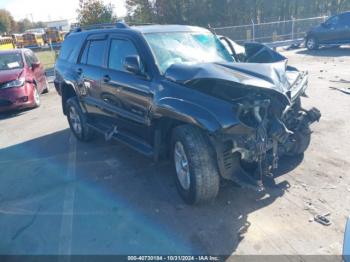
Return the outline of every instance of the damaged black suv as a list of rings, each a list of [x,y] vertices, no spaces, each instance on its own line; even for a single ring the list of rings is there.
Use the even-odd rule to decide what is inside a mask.
[[[106,140],[115,139],[156,160],[170,158],[174,163],[174,174],[179,193],[187,203],[194,204],[207,201],[217,196],[221,179],[232,180],[259,190],[264,190],[263,179],[276,169],[280,155],[300,155],[309,147],[311,132],[309,126],[322,117],[317,109],[303,110],[300,97],[304,95],[308,84],[308,74],[287,65],[286,58],[266,47],[257,43],[246,44],[244,61],[238,60],[229,44],[223,44],[224,39],[203,28],[173,25],[154,25],[130,27],[123,23],[118,23],[112,27],[86,30],[78,29],[70,33],[63,44],[55,69],[55,86],[62,98],[63,111],[75,136],[82,141],[90,141],[96,132],[103,134]]]

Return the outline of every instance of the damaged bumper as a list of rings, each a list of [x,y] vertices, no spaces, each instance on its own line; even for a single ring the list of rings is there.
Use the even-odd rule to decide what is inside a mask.
[[[310,125],[320,120],[321,114],[318,109],[304,110],[296,103],[287,109],[280,118],[275,116],[266,115],[264,119],[261,116],[255,115],[256,121],[260,124],[254,128],[249,127],[242,123],[227,130],[222,130],[211,137],[214,146],[216,150],[219,169],[222,177],[226,179],[234,181],[242,186],[254,189],[258,191],[264,190],[263,177],[273,177],[273,173],[278,167],[278,163],[281,156],[286,155],[297,155],[305,152],[309,145],[311,136]],[[304,93],[307,86],[307,80],[302,80],[295,90],[296,94],[300,94],[294,100]]]

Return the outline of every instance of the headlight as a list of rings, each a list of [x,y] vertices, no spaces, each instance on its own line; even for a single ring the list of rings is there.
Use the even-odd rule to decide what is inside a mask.
[[[16,87],[20,87],[24,85],[25,79],[23,78],[19,78],[21,79],[14,80],[4,84],[2,86],[3,89]]]

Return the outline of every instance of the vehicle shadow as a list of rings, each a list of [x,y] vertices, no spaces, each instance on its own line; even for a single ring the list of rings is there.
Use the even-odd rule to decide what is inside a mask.
[[[21,115],[28,113],[30,110],[34,110],[31,108],[27,108],[25,109],[17,110],[13,110],[6,112],[0,112],[0,120],[3,120],[13,118],[18,116]]]
[[[318,50],[313,50],[303,49],[301,50],[296,52],[296,54],[305,55],[315,56],[320,57],[336,57],[349,56],[350,54],[350,46],[342,46],[340,47],[323,47]]]
[[[10,203],[11,208],[16,209],[18,199],[27,199],[25,207],[21,206],[21,210],[38,209],[37,221],[25,230],[27,238],[20,236],[13,240],[13,231],[18,230],[18,225],[25,216],[13,214],[3,214],[0,220],[0,227],[6,229],[0,242],[0,253],[23,253],[23,248],[38,235],[42,237],[41,241],[29,245],[28,254],[51,254],[58,248],[48,248],[58,241],[58,236],[62,226],[61,220],[69,213],[61,209],[67,196],[61,192],[55,196],[55,202],[49,202],[48,197],[36,197],[34,202],[27,200],[34,195],[54,194],[60,188],[74,185],[75,190],[73,220],[71,235],[72,243],[71,249],[73,254],[145,254],[186,254],[201,255],[205,254],[229,256],[236,250],[251,225],[248,215],[269,205],[284,195],[289,183],[285,182],[269,184],[268,196],[241,188],[229,182],[223,183],[219,196],[216,200],[208,204],[197,206],[186,206],[175,191],[173,167],[167,162],[155,163],[120,144],[112,142],[107,143],[100,138],[89,144],[77,142],[68,129],[6,148],[0,149],[0,210],[4,210],[3,203]],[[278,174],[286,173],[301,162],[300,158],[292,162],[286,158]],[[67,174],[73,178],[67,181]],[[56,214],[57,219],[53,218],[52,213]],[[47,215],[49,209],[51,216]]]

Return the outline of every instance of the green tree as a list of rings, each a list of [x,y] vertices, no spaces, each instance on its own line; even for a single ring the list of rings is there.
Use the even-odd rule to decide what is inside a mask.
[[[155,12],[154,6],[153,6],[151,1],[147,0],[126,0],[126,6],[128,15],[127,15],[126,19],[128,22],[139,23],[148,23],[155,22],[154,18]]]
[[[0,9],[0,34],[7,33],[11,32],[12,28],[10,27],[13,25],[13,21],[14,21],[12,16],[11,15],[8,11],[4,9]]]
[[[17,22],[17,32],[22,33],[26,31],[27,30],[32,28],[32,24],[30,20],[26,18],[24,19],[23,19]]]
[[[78,15],[78,21],[81,26],[85,26],[90,25],[104,23],[111,23],[115,22],[116,18],[114,15],[113,11],[114,7],[112,4],[105,4],[100,0],[80,0],[79,3],[79,7],[77,11]]]
[[[263,22],[283,20],[288,20],[292,18],[303,18],[327,15],[343,12],[350,9],[350,0],[254,0],[126,0],[129,21],[136,21],[144,23],[168,23],[185,24],[205,26],[209,25],[216,26],[235,25],[250,24],[253,19],[256,23]]]

